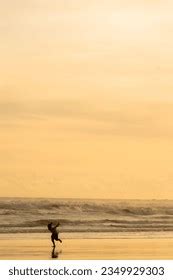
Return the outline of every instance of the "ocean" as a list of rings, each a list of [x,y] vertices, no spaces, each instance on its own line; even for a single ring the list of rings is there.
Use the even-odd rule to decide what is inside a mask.
[[[50,199],[28,198],[0,198],[0,234],[12,234],[35,233],[40,234],[48,232],[47,225],[49,222],[60,223],[59,232],[66,238],[150,238],[173,238],[173,200],[93,200],[71,199]]]

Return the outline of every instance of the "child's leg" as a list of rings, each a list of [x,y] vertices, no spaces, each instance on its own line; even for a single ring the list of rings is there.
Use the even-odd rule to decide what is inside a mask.
[[[53,247],[55,247],[55,242],[53,236],[51,236],[51,240],[53,244]]]
[[[62,240],[58,238],[58,233],[54,235],[54,240],[59,241],[61,244],[62,242]]]

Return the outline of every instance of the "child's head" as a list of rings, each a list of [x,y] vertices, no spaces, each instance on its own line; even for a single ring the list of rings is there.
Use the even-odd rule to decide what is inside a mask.
[[[50,230],[51,230],[53,222],[52,224],[52,222],[47,225],[49,231]]]

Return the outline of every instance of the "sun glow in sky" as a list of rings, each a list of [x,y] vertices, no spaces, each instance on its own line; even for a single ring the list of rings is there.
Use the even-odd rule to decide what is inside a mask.
[[[172,77],[173,69],[173,22],[171,1],[109,0],[62,0],[32,0],[28,1],[16,0],[0,1],[0,137],[1,141],[0,150],[0,196],[103,198],[173,198],[173,175],[172,171],[173,161],[173,81]]]

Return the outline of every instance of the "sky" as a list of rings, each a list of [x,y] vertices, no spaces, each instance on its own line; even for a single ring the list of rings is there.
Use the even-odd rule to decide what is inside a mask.
[[[65,0],[61,1],[55,0],[0,0],[0,149],[0,196],[31,197],[82,198],[147,199],[173,199],[173,145],[173,81],[172,77],[173,67],[173,33],[172,1],[142,0],[106,0]]]

